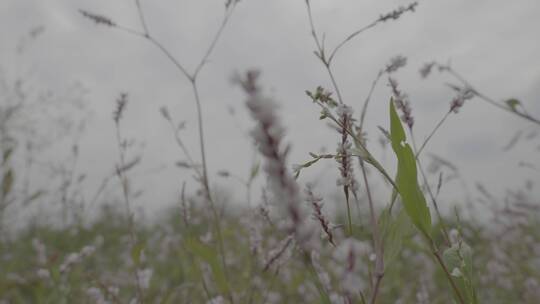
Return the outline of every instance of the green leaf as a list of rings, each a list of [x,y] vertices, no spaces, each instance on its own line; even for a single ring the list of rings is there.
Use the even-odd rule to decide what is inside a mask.
[[[133,261],[135,266],[137,267],[140,265],[140,261],[142,253],[143,249],[144,251],[145,244],[142,242],[138,242],[140,243],[135,244],[131,250],[131,257]]]
[[[451,274],[460,292],[465,298],[466,302],[476,304],[478,301],[473,282],[472,252],[471,248],[465,242],[461,242],[454,244],[449,248],[444,251],[443,256],[444,263]]]
[[[390,105],[391,139],[392,147],[397,157],[398,165],[396,183],[405,211],[410,218],[412,222],[425,236],[430,237],[431,233],[431,216],[424,196],[418,184],[417,175],[416,159],[413,150],[406,141],[406,135],[398,115],[395,108],[393,100],[391,100]]]
[[[358,146],[351,149],[352,154],[359,156],[364,160],[367,160],[369,157],[369,153],[364,149],[360,147],[362,146],[356,145]]]
[[[252,167],[251,169],[250,176],[249,180],[252,181],[257,177],[260,170],[260,162],[256,162]]]
[[[216,285],[221,293],[224,294],[228,293],[230,288],[221,264],[219,258],[218,253],[210,246],[206,245],[194,238],[188,238],[185,243],[186,247],[197,259],[201,259],[209,265],[212,271],[213,277]]]
[[[510,109],[515,112],[517,112],[517,106],[521,105],[521,102],[518,100],[513,98],[505,101],[505,102]]]
[[[51,277],[56,284],[60,283],[61,278],[61,274],[58,266],[55,266],[49,269],[51,276]]]
[[[412,233],[414,229],[408,216],[404,209],[401,209],[397,216],[393,219],[388,209],[385,209],[381,215],[381,224],[384,240],[384,261],[387,266],[392,264],[396,259],[398,257],[403,245],[404,238],[408,235]]]

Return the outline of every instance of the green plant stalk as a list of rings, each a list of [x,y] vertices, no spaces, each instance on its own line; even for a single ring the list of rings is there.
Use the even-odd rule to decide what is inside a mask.
[[[488,103],[500,109],[524,119],[534,123],[540,126],[540,119],[534,117],[528,114],[519,112],[512,109],[480,92],[472,86],[470,82],[468,81],[452,68],[449,66],[442,66],[438,64],[439,67],[442,67],[442,70],[447,72],[460,81],[464,85],[470,89],[476,96]]]
[[[207,167],[205,144],[204,143],[204,132],[201,102],[197,85],[197,77],[202,68],[215,47],[227,23],[233,12],[237,2],[233,1],[231,7],[227,9],[226,13],[220,26],[203,57],[191,75],[178,60],[158,41],[150,35],[148,28],[139,0],[135,0],[140,20],[143,28],[143,32],[141,32],[120,26],[115,27],[131,34],[144,38],[150,42],[161,51],[186,78],[190,81],[194,95],[197,111],[197,118],[199,133],[199,142],[202,161],[202,181],[206,196],[210,204],[215,224],[215,228],[218,239],[218,245],[220,253],[223,270],[226,278],[229,278],[227,265],[225,259],[225,255],[220,218],[215,206],[211,193]],[[229,289],[228,291],[228,297],[231,303],[235,302]]]
[[[438,249],[434,243],[430,236],[424,235],[428,238],[426,239],[429,244],[431,248],[431,251],[434,256],[444,272],[446,277],[450,284],[456,296],[461,304],[466,304],[466,303],[450,273],[445,264],[442,258]]]
[[[313,283],[314,283],[322,299],[322,303],[326,304],[330,304],[332,303],[328,294],[328,293],[321,282],[317,273],[311,261],[308,261],[309,258],[306,258],[305,261],[307,267],[309,270],[310,275],[311,273]]]
[[[377,219],[374,208],[374,205],[368,180],[365,166],[363,160],[359,158],[363,178],[368,198],[370,212],[370,216],[371,224],[373,228],[373,233],[372,233],[376,257],[375,266],[375,285],[373,289],[370,301],[371,304],[375,304],[377,299],[381,282],[384,276],[384,258],[383,253],[382,240]]]
[[[119,157],[120,165],[117,170],[117,174],[122,186],[122,190],[126,211],[127,218],[128,222],[128,227],[131,246],[130,251],[136,246],[136,238],[134,230],[134,224],[133,215],[131,211],[131,205],[128,190],[128,181],[122,169],[125,167],[125,148],[122,144],[122,138],[120,132],[120,128],[119,121],[116,121],[116,135],[117,143],[119,150]],[[133,275],[135,279],[136,283],[137,296],[138,300],[142,304],[144,304],[144,295],[143,290],[141,286],[138,271],[138,264],[133,269]]]
[[[348,224],[348,232],[349,236],[352,236],[353,234],[352,221],[350,204],[349,199],[349,193],[348,188],[349,187],[345,186],[343,187],[346,199],[347,216]]]
[[[444,237],[448,245],[450,245],[450,240],[448,232],[446,226],[445,222],[441,214],[438,206],[437,201],[430,186],[425,173],[421,164],[421,162],[418,156],[420,152],[416,152],[416,161],[423,180],[426,186],[433,205],[438,219],[441,225],[441,229]],[[412,128],[409,128],[409,132],[411,136],[413,147],[415,151],[420,151],[416,149],[416,143],[414,135]]]

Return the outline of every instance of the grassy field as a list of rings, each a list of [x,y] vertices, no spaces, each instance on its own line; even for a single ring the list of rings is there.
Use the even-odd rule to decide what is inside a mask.
[[[341,297],[347,289],[368,293],[370,289],[370,276],[375,269],[368,219],[355,220],[353,236],[347,236],[337,228],[334,232],[333,246],[325,237],[314,256],[308,257],[292,243],[286,246],[288,237],[258,210],[237,210],[223,215],[221,225],[227,268],[227,273],[220,263],[220,257],[215,235],[211,231],[212,219],[203,207],[192,206],[187,209],[173,208],[154,224],[134,227],[138,244],[131,246],[127,219],[120,212],[108,207],[96,222],[86,227],[72,226],[65,230],[39,226],[31,227],[15,239],[1,241],[0,246],[0,293],[3,303],[131,303],[135,301],[150,303],[226,303],[228,291],[233,294],[235,303],[324,303],[327,295],[333,303],[344,303]],[[447,222],[448,226],[459,228],[460,233],[451,232],[453,236],[469,244],[472,249],[473,282],[480,303],[537,303],[539,296],[540,219],[537,212],[533,213],[517,204],[501,213],[485,224]],[[378,303],[452,303],[452,293],[444,274],[437,266],[428,248],[409,223],[401,226],[399,231],[389,230],[386,234],[386,268],[380,291]],[[390,243],[399,236],[402,244],[398,250]],[[354,263],[354,273],[348,273],[344,268],[349,264]],[[188,220],[184,222],[184,210],[189,210]],[[440,233],[435,235],[438,241],[444,239]],[[349,256],[354,252],[354,262]],[[136,284],[135,272],[140,282]]]
[[[130,172],[142,162],[142,157],[131,151],[134,142],[124,136],[123,119],[129,112],[130,101],[128,93],[118,95],[113,113],[118,160],[91,199],[84,196],[84,174],[76,175],[78,146],[74,145],[69,158],[58,169],[41,158],[45,143],[38,150],[32,145],[47,138],[31,129],[33,115],[47,111],[25,102],[21,83],[15,82],[10,102],[0,105],[0,304],[15,303],[324,303],[362,304],[455,303],[516,303],[535,304],[540,302],[540,207],[534,180],[524,181],[524,186],[498,197],[479,185],[464,185],[462,191],[475,188],[474,197],[443,213],[439,209],[440,189],[457,176],[443,176],[443,171],[427,169],[426,151],[442,125],[473,99],[525,122],[537,130],[540,120],[515,98],[497,99],[479,91],[450,65],[432,61],[425,64],[419,72],[424,79],[434,73],[443,73],[455,82],[449,86],[454,94],[446,110],[423,142],[415,139],[415,115],[409,97],[396,79],[395,72],[407,66],[407,58],[399,55],[391,58],[380,70],[361,106],[354,109],[344,97],[334,75],[333,63],[340,50],[365,31],[415,12],[419,3],[414,2],[383,14],[332,47],[325,44],[325,34],[317,31],[309,0],[304,2],[315,55],[328,85],[306,89],[306,104],[320,110],[320,121],[334,132],[337,147],[330,152],[307,154],[305,162],[291,166],[288,158],[290,149],[278,104],[267,92],[257,69],[236,74],[232,83],[244,92],[244,105],[252,120],[250,136],[257,154],[249,176],[245,180],[223,170],[215,173],[222,178],[236,178],[245,188],[246,202],[231,204],[217,186],[210,183],[207,159],[218,152],[206,150],[202,106],[206,103],[199,93],[199,74],[209,60],[239,1],[226,1],[223,21],[193,70],[188,69],[148,29],[144,10],[138,0],[133,2],[141,28],[135,29],[117,23],[106,16],[80,10],[82,19],[147,42],[180,73],[191,91],[196,109],[197,154],[182,139],[184,124],[174,120],[166,107],[160,108],[161,117],[170,125],[184,161],[175,164],[188,172],[197,186],[189,190],[182,186],[178,203],[151,219],[141,218],[134,205],[140,193],[132,188]],[[384,80],[388,88],[386,121],[378,125],[379,134],[366,134],[365,122],[373,91]],[[303,183],[302,172],[323,162],[332,163],[338,176],[331,201],[325,187]],[[30,190],[31,165],[51,166],[59,185]],[[47,206],[51,201],[62,207],[56,212],[39,214],[17,227],[9,227],[31,205]],[[392,161],[383,164],[367,139],[377,137]],[[101,208],[95,219],[86,218],[83,211],[89,204]],[[264,188],[256,198],[251,191],[255,180],[264,182]],[[60,127],[65,135],[75,123],[67,123],[69,115]],[[458,170],[442,159],[433,159],[441,167]],[[535,159],[521,163],[536,171]],[[529,133],[529,141],[535,140],[537,133]],[[474,212],[466,209],[475,204]],[[520,134],[509,146],[520,140]]]

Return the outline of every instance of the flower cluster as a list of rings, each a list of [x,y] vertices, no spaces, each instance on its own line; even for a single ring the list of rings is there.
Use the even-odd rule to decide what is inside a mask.
[[[357,189],[357,184],[354,177],[351,154],[352,145],[349,139],[349,133],[352,129],[354,119],[353,118],[353,111],[351,107],[344,104],[339,104],[336,110],[340,127],[339,131],[341,135],[341,140],[338,144],[337,150],[336,152],[338,157],[336,158],[339,165],[340,177],[337,182],[338,186],[348,187],[354,194]]]
[[[470,88],[467,87],[463,88],[456,88],[457,93],[456,95],[452,100],[450,104],[450,110],[455,113],[458,113],[460,108],[464,105],[465,101],[473,98],[475,94],[473,90]]]
[[[97,24],[99,24],[112,27],[116,26],[116,23],[115,23],[110,19],[107,17],[100,15],[95,14],[84,10],[79,10],[80,13],[85,17],[93,21]]]
[[[32,245],[36,253],[37,257],[37,263],[42,266],[46,264],[47,260],[46,248],[42,241],[36,238],[35,237],[32,241]]]
[[[367,255],[370,251],[370,245],[352,238],[348,238],[341,242],[334,252],[333,254],[333,258],[337,263],[335,270],[341,282],[340,286],[341,286],[346,294],[350,296],[355,295],[360,288],[361,290],[365,283],[362,278],[361,272],[365,267],[363,261],[363,257]]]
[[[93,303],[100,304],[106,304],[110,303],[110,302],[106,300],[106,297],[101,290],[101,289],[94,287],[90,287],[92,288],[88,288],[86,291],[87,296],[93,300]]]
[[[322,86],[318,86],[314,92],[308,91],[307,89],[305,93],[311,98],[313,102],[319,102],[322,104],[327,105],[332,108],[338,105],[338,103],[334,100],[332,96],[332,92],[325,90]]]
[[[287,223],[284,225],[287,232],[295,235],[296,242],[302,246],[306,245],[312,238],[313,234],[307,226],[304,213],[302,211],[300,205],[301,200],[298,185],[287,169],[286,163],[286,159],[289,149],[288,147],[282,148],[282,142],[284,131],[276,114],[277,104],[271,99],[263,96],[260,88],[257,83],[257,79],[260,74],[256,71],[249,71],[243,79],[237,79],[247,95],[248,96],[246,104],[253,118],[257,123],[256,127],[252,130],[251,134],[254,139],[259,151],[265,159],[264,170],[267,175],[267,181],[270,192],[279,205],[288,215]]]
[[[322,209],[323,207],[322,198],[317,196],[313,193],[313,186],[310,184],[308,184],[305,191],[306,196],[306,200],[311,206],[313,210],[313,217],[320,225],[329,242],[335,246],[334,237],[330,226],[330,222],[327,217],[323,214]]]
[[[402,92],[398,87],[398,83],[394,78],[389,77],[389,85],[391,89],[394,96],[394,101],[396,108],[402,112],[401,120],[410,128],[412,128],[414,124],[414,118],[412,115],[412,111],[409,100],[407,94]]]
[[[278,246],[272,249],[268,252],[264,262],[264,266],[263,269],[264,271],[268,270],[271,266],[278,264],[280,260],[286,260],[288,257],[287,251],[294,240],[294,238],[290,235],[284,239],[279,242]]]
[[[431,73],[434,68],[437,68],[439,72],[442,72],[450,70],[450,66],[439,63],[435,61],[429,61],[431,62],[426,62],[419,71],[420,74],[422,78],[427,78]]]
[[[409,11],[414,12],[418,3],[419,2],[413,2],[406,6],[401,6],[394,10],[386,14],[380,16],[378,20],[378,21],[383,22],[385,22],[389,20],[396,20],[400,18],[403,14]]]
[[[150,285],[150,281],[153,275],[153,269],[149,268],[144,268],[146,269],[138,269],[137,272],[137,276],[139,287],[140,285],[142,289],[148,289]]]
[[[83,259],[88,257],[90,256],[95,252],[96,248],[93,246],[89,245],[82,248],[80,252],[74,252],[67,255],[62,263],[59,268],[60,273],[65,273],[69,271],[72,267],[80,263]]]
[[[436,62],[432,61],[433,62],[429,62],[425,63],[419,71],[420,74],[422,78],[426,78],[430,75],[433,68],[436,64]]]
[[[121,93],[119,97],[116,101],[116,108],[114,112],[113,113],[113,118],[116,124],[118,124],[121,118],[126,106],[128,100],[126,99],[128,98],[127,93]]]
[[[389,74],[395,72],[399,69],[403,67],[407,64],[407,58],[403,56],[399,55],[396,56],[390,59],[390,61],[386,66],[384,71]]]

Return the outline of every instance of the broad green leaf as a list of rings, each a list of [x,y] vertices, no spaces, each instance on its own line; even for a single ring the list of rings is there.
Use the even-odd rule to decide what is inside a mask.
[[[405,210],[412,222],[424,235],[429,237],[431,234],[431,216],[424,196],[418,184],[417,175],[416,159],[413,150],[406,141],[406,135],[401,123],[400,119],[396,111],[393,100],[390,100],[390,106],[391,138],[392,147],[397,157],[398,165],[396,183]]]
[[[465,242],[460,242],[445,250],[443,254],[443,260],[448,270],[451,274],[461,294],[465,297],[466,303],[471,303],[475,304],[478,303],[476,292],[474,288],[473,281],[472,252],[471,248]]]
[[[392,218],[387,208],[381,215],[381,219],[385,219],[386,223],[383,231],[384,243],[384,261],[387,266],[392,264],[398,256],[402,248],[404,238],[411,233],[413,228],[414,229],[408,216],[404,209],[401,209],[395,218]]]
[[[517,111],[517,106],[521,105],[521,102],[518,100],[514,98],[504,101],[510,109],[515,112]]]

